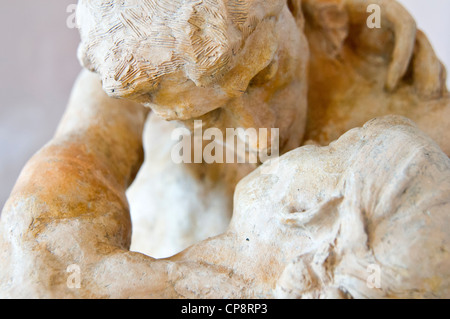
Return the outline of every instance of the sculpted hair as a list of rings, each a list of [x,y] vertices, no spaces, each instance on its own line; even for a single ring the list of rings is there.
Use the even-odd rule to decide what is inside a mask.
[[[79,48],[78,56],[83,66],[90,70],[98,73],[102,77],[104,90],[111,96],[125,97],[132,92],[149,92],[158,85],[158,80],[165,75],[179,73],[199,86],[209,85],[233,65],[233,57],[239,53],[245,44],[245,40],[255,31],[261,21],[278,16],[286,2],[285,0],[268,1],[258,0],[206,0],[202,1],[168,0],[106,0],[100,1],[80,0],[77,11],[77,19],[82,42]]]

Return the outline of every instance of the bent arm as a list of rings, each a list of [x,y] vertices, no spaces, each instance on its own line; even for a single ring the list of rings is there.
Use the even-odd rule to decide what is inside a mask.
[[[153,293],[164,296],[165,284],[160,287],[159,282],[165,283],[164,270],[168,267],[166,262],[151,263],[155,260],[145,256],[129,252],[131,225],[125,192],[140,167],[143,157],[141,136],[147,113],[146,109],[140,105],[128,101],[112,99],[106,96],[96,75],[83,70],[76,83],[67,110],[54,138],[29,161],[23,170],[1,216],[0,231],[0,256],[5,265],[0,274],[0,294],[4,297],[95,297],[132,297],[138,295],[153,297]],[[80,290],[67,283],[71,275],[80,277]],[[70,265],[76,265],[79,273],[69,273]],[[151,282],[158,273],[159,281]]]

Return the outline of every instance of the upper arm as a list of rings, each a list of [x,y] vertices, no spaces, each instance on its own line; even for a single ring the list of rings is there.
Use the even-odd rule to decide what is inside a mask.
[[[65,287],[66,269],[70,264],[95,265],[105,256],[114,252],[127,253],[131,238],[131,225],[125,192],[135,175],[143,159],[142,132],[147,113],[143,106],[127,101],[111,99],[103,93],[100,82],[94,74],[83,71],[76,83],[66,112],[54,138],[35,155],[31,158],[24,168],[2,213],[0,227],[0,247],[4,248],[0,253],[7,263],[0,276],[0,281],[6,290],[8,283],[27,291],[33,296],[50,294],[57,287]]]

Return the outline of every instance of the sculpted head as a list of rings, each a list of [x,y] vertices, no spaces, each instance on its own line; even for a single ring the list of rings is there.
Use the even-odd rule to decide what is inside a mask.
[[[232,231],[250,238],[255,246],[264,247],[264,258],[275,254],[279,260],[291,260],[278,280],[275,292],[276,297],[315,298],[411,298],[444,296],[449,294],[450,257],[449,252],[450,237],[446,226],[450,221],[450,160],[431,139],[418,130],[411,121],[399,117],[387,117],[373,120],[363,127],[352,130],[328,147],[307,146],[292,151],[277,159],[280,165],[271,165],[275,169],[263,171],[268,162],[241,181],[237,188],[235,200],[235,210],[231,226]]]
[[[255,128],[288,127],[295,125],[296,129],[291,129],[294,139],[300,139],[304,129],[306,106],[306,65],[309,57],[306,40],[301,30],[303,18],[298,7],[301,1],[278,0],[274,1],[254,0],[241,1],[233,0],[183,1],[128,0],[122,1],[111,0],[97,1],[80,0],[77,15],[81,38],[79,58],[83,65],[100,76],[106,93],[112,97],[132,99],[152,108],[154,112],[167,120],[180,120],[189,125],[196,119],[204,120],[206,126]]]

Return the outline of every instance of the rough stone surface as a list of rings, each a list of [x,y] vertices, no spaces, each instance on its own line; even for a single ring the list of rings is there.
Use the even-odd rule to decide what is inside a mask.
[[[413,19],[405,9],[395,1],[328,1],[306,0],[303,6],[307,23],[305,29],[311,51],[308,82],[308,121],[305,138],[326,145],[336,139],[348,130],[361,125],[375,117],[392,114],[402,115],[411,119],[437,142],[446,153],[450,155],[450,147],[447,128],[450,123],[450,98],[446,86],[446,70],[436,56],[426,36],[417,28]],[[381,29],[369,29],[366,25],[366,19],[369,14],[365,12],[368,4],[379,4],[381,8]]]
[[[136,156],[121,167],[114,166],[108,159],[99,160],[94,166],[89,152],[112,151],[111,141],[139,142],[140,137],[125,130],[110,136],[99,150],[99,140],[92,140],[93,145],[73,143],[62,148],[52,143],[32,159],[25,169],[3,213],[0,228],[0,254],[4,264],[0,277],[0,293],[1,297],[154,298],[368,298],[449,297],[449,256],[450,160],[435,143],[407,119],[392,116],[373,120],[361,128],[354,128],[328,147],[304,146],[266,163],[243,179],[237,186],[232,222],[223,234],[192,246],[174,257],[159,260],[129,251],[131,227],[127,205],[124,200],[127,181],[140,157]],[[143,123],[142,108],[130,105],[128,118],[121,117],[119,125]],[[368,283],[370,266],[380,268],[380,286],[371,289]],[[70,287],[71,274],[66,271],[72,265],[79,267],[79,288]],[[103,115],[116,109],[110,100],[103,100]],[[94,83],[81,78],[89,87]],[[74,149],[78,150],[76,158],[72,156]],[[99,132],[98,139],[107,138]],[[114,124],[112,132],[119,132]],[[53,196],[56,188],[59,196]]]
[[[56,136],[26,165],[3,211],[0,226],[0,256],[5,262],[0,274],[0,297],[157,298],[274,298],[361,298],[450,297],[449,269],[450,147],[449,141],[450,97],[445,86],[445,71],[424,35],[416,27],[412,18],[397,2],[384,0],[194,1],[80,1],[78,9],[81,38],[79,57],[85,67],[98,74],[83,71],[75,86],[71,100]],[[242,164],[175,164],[169,156],[173,146],[170,133],[181,124],[193,130],[195,120],[203,120],[203,128],[280,128],[280,157],[262,165]],[[368,3],[381,5],[382,29],[368,29],[366,23]],[[275,143],[272,135],[268,144],[247,144],[248,154],[262,152]],[[380,269],[380,288],[369,287],[369,269]],[[79,268],[80,288],[73,288],[68,281],[72,265]]]
[[[290,1],[288,7],[297,24],[287,22],[286,13],[277,17],[284,28],[289,28],[291,36],[299,31],[307,36],[297,39],[305,49],[299,51],[289,50],[299,64],[308,64],[309,74],[297,72],[296,89],[297,125],[291,125],[278,110],[292,105],[291,93],[274,86],[279,80],[266,81],[259,75],[259,80],[252,80],[241,97],[226,101],[212,96],[209,90],[197,89],[194,97],[207,96],[208,105],[219,108],[200,117],[186,110],[194,118],[181,121],[190,128],[195,119],[203,119],[205,128],[213,126],[223,129],[227,127],[281,127],[280,137],[281,153],[305,144],[327,145],[352,128],[361,126],[372,118],[392,114],[402,115],[411,119],[437,142],[446,153],[450,154],[449,134],[447,128],[450,123],[450,98],[445,86],[445,71],[430,45],[409,14],[396,1]],[[148,155],[135,183],[128,192],[134,228],[132,249],[157,257],[167,257],[201,240],[221,233],[228,225],[232,210],[232,198],[234,187],[241,178],[254,169],[254,165],[231,165],[223,166],[174,164],[169,153],[175,142],[170,139],[170,134],[179,124],[157,120],[161,115],[168,120],[175,118],[161,113],[159,109],[169,110],[167,98],[180,95],[180,82],[172,82],[168,87],[173,94],[164,94],[158,105],[148,104],[159,116],[152,115],[144,135],[144,146]],[[381,30],[366,28],[367,6],[369,2],[381,5],[383,21]],[[288,76],[285,68],[271,67],[262,74],[274,72],[276,80]],[[267,62],[254,59],[252,64],[240,69],[242,73],[248,72],[248,78],[256,66]],[[228,116],[231,112],[235,118],[259,118],[258,122],[231,122]],[[278,64],[285,58],[279,48],[270,65]],[[267,103],[261,103],[260,93],[265,95],[274,93],[276,98]],[[199,105],[189,96],[183,95],[182,104]],[[277,31],[276,36],[282,44],[286,42],[286,33]],[[257,40],[267,44],[266,36],[256,33]],[[263,114],[275,114],[283,117],[277,121]],[[299,82],[308,84],[308,92],[298,85]],[[214,84],[215,91],[222,85],[218,76],[218,84]],[[161,180],[165,182],[154,184],[150,180]],[[235,103],[243,104],[241,108],[234,108]],[[167,201],[159,201],[162,193]],[[308,113],[302,111],[307,103]],[[140,101],[135,95],[128,98]],[[129,46],[118,49],[133,49]],[[294,135],[302,138],[293,140]]]

